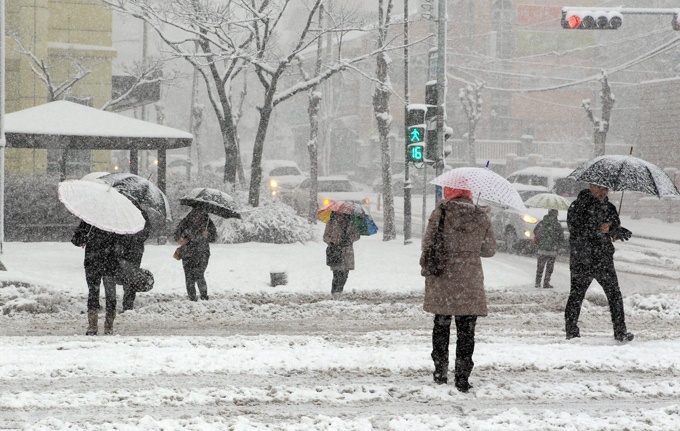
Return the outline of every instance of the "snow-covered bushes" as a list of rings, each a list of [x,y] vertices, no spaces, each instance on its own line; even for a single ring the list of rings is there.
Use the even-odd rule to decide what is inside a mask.
[[[79,221],[76,217],[70,214],[59,200],[57,195],[58,177],[49,175],[32,175],[28,176],[16,175],[7,175],[5,181],[5,238],[9,241],[68,241]]]
[[[223,182],[219,176],[207,173],[194,178],[187,182],[185,178],[171,178],[168,182],[168,197],[170,201],[173,218],[173,229],[190,212],[190,207],[179,205],[179,199],[195,187],[210,187],[226,192],[235,199],[237,208],[242,215],[242,219],[234,219],[226,220],[216,216],[211,217],[218,228],[218,242],[225,243],[261,242],[266,243],[284,243],[305,242],[314,239],[314,228],[303,218],[299,217],[291,207],[265,194],[260,195],[260,205],[255,208],[248,206],[248,192],[244,190],[232,190],[232,185]]]

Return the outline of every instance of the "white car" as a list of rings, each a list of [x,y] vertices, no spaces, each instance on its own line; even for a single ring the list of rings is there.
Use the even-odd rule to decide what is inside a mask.
[[[328,176],[324,177],[318,177],[317,204],[317,211],[334,201],[351,201],[363,205],[366,210],[370,212],[368,193],[360,190],[358,186],[347,178],[343,176]],[[293,206],[298,214],[307,214],[309,206],[309,196],[311,184],[311,179],[307,177],[298,187],[293,190],[292,197]]]
[[[582,188],[587,188],[587,184],[568,178],[573,169],[552,167],[534,166],[513,172],[506,178],[520,194],[524,201],[534,195],[541,193],[555,193],[567,197],[576,197]]]
[[[295,162],[286,160],[263,160],[261,164],[262,170],[262,183],[268,192],[273,196],[277,196],[287,203],[291,202],[291,196],[294,189],[308,177],[298,166]]]

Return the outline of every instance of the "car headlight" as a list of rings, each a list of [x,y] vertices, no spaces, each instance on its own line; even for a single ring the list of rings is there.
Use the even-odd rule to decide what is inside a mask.
[[[274,189],[278,188],[279,185],[277,180],[275,179],[270,179],[269,183],[270,187],[270,188]]]
[[[522,218],[523,221],[530,224],[535,224],[539,221],[537,219],[528,214],[524,214]]]
[[[370,203],[370,201],[367,197],[365,200],[364,198],[364,203],[367,205],[371,204]]]
[[[532,232],[528,230],[525,230],[524,234],[526,238],[531,238]]]
[[[331,200],[327,198],[325,198],[322,200],[323,206],[326,206],[330,204],[331,202]]]

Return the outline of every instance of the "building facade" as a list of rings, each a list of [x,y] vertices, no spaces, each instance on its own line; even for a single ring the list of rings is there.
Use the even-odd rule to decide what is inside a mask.
[[[79,66],[91,72],[72,87],[66,98],[96,107],[102,106],[111,99],[112,71],[112,59],[116,57],[116,51],[112,46],[112,13],[97,0],[6,0],[6,24],[8,35],[6,42],[6,109],[8,113],[50,102],[47,84],[34,72],[35,62],[25,53],[30,53],[45,65],[53,85],[59,85],[74,77]],[[44,174],[56,170],[60,154],[42,149],[16,149],[8,148],[5,152],[7,174]],[[110,150],[92,151],[69,151],[68,163],[76,172],[107,171],[111,169]]]

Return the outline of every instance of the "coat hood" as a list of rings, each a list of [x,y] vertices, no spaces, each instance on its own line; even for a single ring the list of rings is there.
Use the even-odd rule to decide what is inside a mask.
[[[458,198],[450,200],[445,200],[440,203],[440,207],[452,216],[447,215],[447,220],[454,230],[462,232],[470,232],[480,228],[486,219],[486,214],[488,211],[488,207],[481,207],[472,203],[468,200],[463,198]]]

